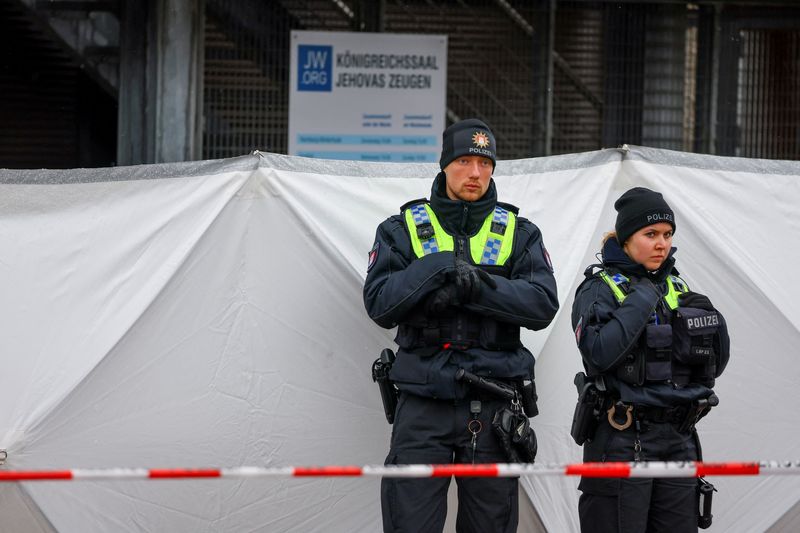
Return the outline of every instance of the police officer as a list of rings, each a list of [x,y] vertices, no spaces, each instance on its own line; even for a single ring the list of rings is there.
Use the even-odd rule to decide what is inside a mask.
[[[671,246],[676,225],[673,211],[660,193],[639,186],[627,191],[614,203],[617,214],[615,231],[606,235],[602,250],[602,264],[589,266],[583,282],[577,290],[572,311],[572,324],[587,376],[599,388],[600,417],[595,432],[584,445],[584,462],[700,460],[700,449],[694,425],[718,401],[711,388],[729,360],[729,339],[724,318],[707,297],[689,289],[675,267],[675,248]],[[582,532],[685,532],[698,530],[698,480],[690,478],[636,479],[581,479],[579,511]]]
[[[491,427],[495,412],[511,407],[509,401],[456,378],[459,370],[509,386],[534,377],[534,357],[520,342],[520,327],[537,330],[547,327],[558,309],[556,284],[540,230],[513,206],[498,201],[493,175],[496,162],[495,136],[486,124],[474,118],[457,122],[444,131],[439,173],[433,181],[430,198],[410,201],[378,227],[363,292],[367,314],[383,328],[399,327],[395,339],[400,349],[389,375],[400,391],[387,464],[509,463],[508,451]],[[384,478],[381,490],[384,531],[419,532],[441,531],[445,521],[449,478],[408,479]],[[459,503],[456,529],[461,532],[516,532],[518,517],[518,479],[509,478],[463,478],[457,478]]]

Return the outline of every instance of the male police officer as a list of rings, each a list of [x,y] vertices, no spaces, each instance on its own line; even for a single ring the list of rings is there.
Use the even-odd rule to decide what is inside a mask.
[[[389,375],[400,391],[387,464],[509,463],[508,447],[492,430],[493,415],[509,407],[509,401],[457,379],[466,373],[513,386],[523,380],[533,380],[534,358],[520,342],[520,327],[537,330],[547,327],[559,307],[552,267],[538,227],[518,214],[517,207],[499,202],[492,176],[496,161],[495,137],[487,125],[480,120],[470,119],[455,123],[444,131],[439,173],[432,184],[431,199],[412,200],[378,227],[363,293],[368,315],[379,325],[388,329],[399,325],[396,340],[400,350]],[[448,479],[417,479],[387,478],[382,481],[382,506],[384,530],[416,532],[441,531],[445,520]],[[457,478],[459,505],[456,528],[464,532],[515,532],[518,520],[518,480],[512,479]]]

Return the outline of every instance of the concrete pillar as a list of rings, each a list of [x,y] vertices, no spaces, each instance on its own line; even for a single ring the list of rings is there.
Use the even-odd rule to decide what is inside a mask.
[[[120,74],[118,142],[118,164],[123,165],[181,161],[199,159],[202,147],[202,126],[204,7],[204,0],[123,0],[120,12]]]

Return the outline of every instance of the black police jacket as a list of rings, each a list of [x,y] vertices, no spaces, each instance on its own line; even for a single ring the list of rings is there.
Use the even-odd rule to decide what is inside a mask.
[[[454,252],[433,253],[418,259],[415,255],[402,213],[386,219],[377,229],[363,292],[364,302],[368,314],[380,327],[391,328],[418,319],[425,311],[427,297],[448,282],[447,275],[454,270]],[[540,231],[533,223],[522,217],[517,217],[512,253],[508,263],[508,277],[493,275],[498,287],[494,290],[484,286],[477,301],[462,306],[468,310],[503,323],[539,331],[550,324],[558,309],[556,284]],[[514,349],[493,350],[477,347],[458,350],[435,347],[399,349],[390,376],[399,388],[418,395],[444,399],[463,398],[467,388],[455,380],[455,373],[460,368],[481,376],[502,379],[532,379],[535,360],[528,350],[520,345]],[[433,182],[430,204],[443,228],[455,238],[463,237],[467,239],[476,233],[498,202],[493,179],[486,194],[476,202],[452,201],[446,195],[444,174],[440,173]]]
[[[587,269],[587,277],[577,289],[572,309],[572,324],[584,365],[589,375],[602,375],[610,392],[628,403],[642,404],[660,407],[669,407],[684,404],[697,399],[708,397],[712,390],[696,382],[683,386],[662,382],[647,382],[641,386],[630,385],[621,381],[614,376],[616,367],[621,364],[626,354],[637,347],[654,311],[664,312],[664,308],[658,309],[667,291],[666,279],[670,274],[677,275],[673,248],[661,268],[655,272],[649,272],[640,264],[633,262],[623,250],[615,238],[609,238],[603,246],[602,255],[604,269],[620,272],[631,279],[630,291],[620,306],[608,284]],[[724,317],[718,312],[721,322],[717,334],[717,351],[716,378],[724,371],[729,359],[729,337]],[[648,278],[653,283],[636,283],[643,278]]]

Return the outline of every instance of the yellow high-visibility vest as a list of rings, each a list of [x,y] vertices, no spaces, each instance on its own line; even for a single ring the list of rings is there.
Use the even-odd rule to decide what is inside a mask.
[[[516,214],[498,205],[485,219],[480,229],[470,240],[470,254],[474,264],[503,266],[511,255],[515,231]],[[455,250],[453,236],[447,233],[439,222],[433,210],[428,203],[418,203],[404,210],[404,216],[415,255],[419,258],[432,253]]]

